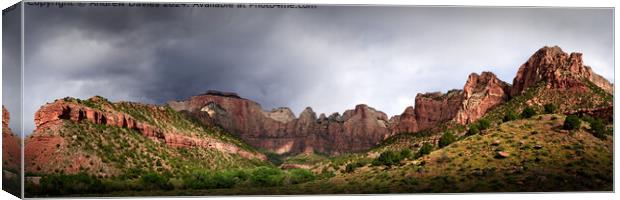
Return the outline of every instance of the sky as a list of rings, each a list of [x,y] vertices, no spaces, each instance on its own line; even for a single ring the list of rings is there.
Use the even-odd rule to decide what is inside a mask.
[[[511,83],[519,67],[540,47],[557,45],[567,52],[583,52],[584,63],[591,66],[593,70],[613,82],[613,9],[463,7],[319,6],[315,8],[299,9],[239,8],[158,8],[74,6],[54,7],[25,6],[24,123],[26,133],[32,132],[34,112],[47,102],[68,96],[83,98],[100,95],[114,101],[131,101],[159,104],[172,100],[183,100],[211,89],[235,92],[242,97],[256,101],[266,110],[278,107],[290,107],[297,116],[308,105],[318,113],[342,112],[363,103],[382,111],[390,116],[402,113],[407,106],[413,106],[416,94],[462,88],[469,74],[473,72],[492,71],[502,80]]]
[[[10,118],[9,122],[9,126],[14,134],[21,134],[22,127],[21,126],[22,118],[21,111],[22,101],[21,99],[22,95],[20,86],[22,81],[20,59],[21,52],[20,43],[21,25],[20,21],[21,11],[19,4],[14,7],[3,9],[2,24],[2,103],[9,113]]]

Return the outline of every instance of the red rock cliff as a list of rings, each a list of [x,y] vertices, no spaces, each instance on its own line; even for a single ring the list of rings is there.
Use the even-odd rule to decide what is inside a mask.
[[[168,103],[173,109],[180,111],[187,111],[198,117],[205,123],[218,125],[240,137],[255,147],[264,148],[279,153],[296,153],[317,151],[323,153],[336,154],[348,152],[357,152],[365,150],[380,142],[388,135],[387,123],[387,116],[383,113],[365,105],[359,105],[353,110],[347,110],[341,117],[337,112],[327,117],[323,115],[319,118],[309,106],[300,114],[299,118],[295,118],[288,108],[275,109],[269,112],[263,110],[259,104],[250,100],[240,98],[236,95],[224,95],[220,92],[210,92],[192,97],[185,101],[172,101]]]
[[[33,139],[37,136],[37,130],[47,128],[53,128],[58,125],[61,120],[70,120],[75,122],[86,121],[97,124],[102,124],[110,126],[115,126],[129,129],[133,129],[139,132],[143,135],[151,139],[159,141],[173,147],[192,148],[211,148],[228,153],[237,154],[245,158],[267,160],[263,154],[246,151],[232,144],[223,142],[217,139],[207,137],[189,136],[192,134],[185,134],[177,132],[163,130],[146,122],[140,121],[125,113],[110,111],[104,111],[79,104],[62,100],[58,100],[53,103],[50,103],[43,106],[35,113],[35,132]],[[26,148],[32,146],[27,143]],[[37,141],[35,138],[31,141]]]
[[[19,169],[21,153],[20,152],[20,140],[18,136],[12,132],[12,131],[9,127],[10,117],[10,113],[6,109],[4,105],[2,107],[2,163],[3,167],[9,169],[17,170]]]
[[[532,55],[527,62],[521,65],[513,82],[510,94],[513,96],[520,94],[529,87],[533,86],[542,81],[546,81],[546,88],[567,89],[578,89],[587,87],[583,83],[583,79],[588,80],[608,92],[613,94],[613,85],[599,75],[594,73],[590,67],[583,65],[582,54],[576,52],[569,54],[563,52],[561,48],[556,46],[550,47],[545,46]]]
[[[470,74],[466,83],[463,89],[463,101],[454,120],[461,124],[465,124],[473,122],[485,115],[489,110],[507,100],[509,96],[510,86],[506,83],[500,80],[491,72],[483,72],[479,75],[475,73]]]

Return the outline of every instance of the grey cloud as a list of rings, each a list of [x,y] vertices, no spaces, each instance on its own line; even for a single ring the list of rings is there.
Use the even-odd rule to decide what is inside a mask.
[[[114,100],[127,100],[151,103],[162,103],[174,99],[183,99],[210,89],[232,91],[262,104],[265,109],[287,105],[298,113],[306,106],[311,106],[318,112],[341,112],[360,103],[365,103],[391,115],[401,113],[407,105],[413,105],[416,93],[448,90],[461,87],[470,72],[493,71],[503,80],[511,82],[517,69],[531,54],[544,45],[559,45],[566,51],[580,51],[584,53],[585,62],[613,82],[613,9],[519,8],[400,7],[344,6],[320,6],[315,9],[254,9],[108,8],[26,8],[26,87],[25,115],[30,117],[43,103],[67,96],[86,98],[95,95],[102,95]]]
[[[2,105],[4,105],[10,114],[9,126],[15,134],[21,134],[21,118],[22,120],[21,109],[22,104],[21,97],[21,46],[21,39],[20,41],[21,27],[20,18],[21,12],[19,6],[13,10],[7,10],[3,13],[2,36],[2,49],[3,47],[2,56]]]

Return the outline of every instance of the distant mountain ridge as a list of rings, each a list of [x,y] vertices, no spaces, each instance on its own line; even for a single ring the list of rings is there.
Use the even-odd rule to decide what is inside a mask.
[[[354,110],[346,110],[343,114],[333,113],[328,117],[323,113],[319,117],[308,107],[296,119],[289,108],[280,108],[273,111],[264,111],[258,103],[248,99],[244,99],[233,93],[211,91],[204,94],[192,97],[184,101],[171,101],[167,104],[174,110],[188,112],[200,119],[205,124],[220,126],[243,139],[253,146],[282,154],[286,153],[317,152],[331,154],[338,154],[364,151],[376,145],[389,136],[405,132],[416,132],[428,129],[449,121],[462,125],[474,122],[491,110],[515,96],[521,95],[528,88],[545,81],[545,88],[560,92],[560,95],[569,95],[573,96],[565,99],[575,105],[585,102],[574,91],[585,92],[596,89],[590,86],[598,87],[610,96],[613,91],[613,85],[596,73],[588,66],[583,65],[581,53],[566,54],[558,46],[550,47],[545,46],[533,54],[531,58],[521,66],[511,85],[499,79],[491,72],[474,73],[470,74],[463,88],[459,90],[451,90],[445,94],[438,92],[418,94],[415,99],[415,106],[406,108],[402,114],[388,118],[386,114],[364,104],[357,105]],[[560,105],[561,109],[567,111],[575,110],[578,108],[567,108],[567,105]],[[544,102],[532,102],[527,103],[542,106]]]
[[[521,66],[511,85],[500,80],[491,72],[471,73],[462,89],[451,90],[446,93],[439,92],[418,94],[415,99],[415,106],[406,108],[402,114],[390,118],[384,113],[363,103],[341,113],[317,115],[309,106],[296,118],[289,108],[281,108],[265,111],[258,103],[229,92],[210,91],[183,101],[171,101],[164,105],[154,105],[126,102],[113,103],[102,97],[97,96],[86,100],[81,100],[68,97],[43,105],[35,115],[36,130],[25,140],[26,171],[30,173],[74,173],[84,171],[104,177],[122,175],[138,169],[148,171],[188,172],[193,167],[206,167],[219,169],[237,166],[263,166],[268,158],[264,151],[288,155],[318,153],[332,155],[364,152],[401,133],[416,133],[448,124],[461,126],[473,123],[482,118],[498,119],[509,108],[518,113],[525,104],[541,110],[544,104],[556,103],[560,112],[594,112],[607,114],[613,105],[613,85],[582,64],[580,53],[565,54],[559,47],[543,47]]]

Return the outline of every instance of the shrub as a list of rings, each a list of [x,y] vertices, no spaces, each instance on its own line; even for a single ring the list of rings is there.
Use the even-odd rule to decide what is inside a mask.
[[[601,119],[594,119],[590,121],[590,128],[592,135],[598,138],[604,138],[607,133],[605,126],[602,121]]]
[[[269,161],[275,165],[277,166],[282,164],[284,162],[282,158],[283,157],[275,153],[271,152],[267,152],[266,155]]]
[[[551,114],[555,113],[558,108],[558,106],[554,104],[545,104],[544,106],[544,110],[545,114]]]
[[[441,137],[438,144],[440,148],[444,147],[454,142],[456,139],[455,135],[451,132],[453,131],[446,131]]]
[[[373,160],[372,164],[376,166],[380,165],[391,166],[397,164],[403,159],[400,155],[399,153],[396,153],[390,150],[388,150],[380,154],[380,156],[374,160]]]
[[[355,171],[355,169],[363,166],[367,164],[366,162],[359,161],[357,162],[352,162],[347,164],[345,168],[345,172],[347,173],[351,173],[351,172]]]
[[[316,177],[315,174],[308,170],[304,169],[291,169],[290,171],[289,169],[290,177],[290,181],[292,184],[296,184],[308,182],[314,180],[315,180]]]
[[[468,136],[473,135],[479,134],[480,132],[480,130],[479,130],[477,125],[475,124],[470,124],[469,127],[467,134]]]
[[[173,189],[172,185],[169,182],[169,181],[168,177],[163,176],[156,173],[148,173],[143,175],[140,179],[142,186],[146,189],[154,190],[158,189],[169,190]]]
[[[531,107],[527,106],[529,107],[527,107],[522,111],[521,116],[523,118],[530,118],[535,115],[536,115],[536,111]]]
[[[508,111],[504,116],[502,121],[505,122],[515,120],[518,118],[516,114],[512,111]]]
[[[430,143],[424,143],[421,148],[420,148],[416,154],[416,158],[418,158],[428,154],[432,151],[433,147]]]
[[[188,176],[183,179],[184,185],[186,188],[195,189],[205,189],[214,188],[215,184],[212,180],[212,172],[200,171],[196,171],[194,172],[193,172]]]
[[[92,176],[90,176],[84,172],[80,172],[80,173],[72,175],[59,174],[53,175],[47,175],[42,177],[40,181],[40,190],[41,194],[50,195],[80,194],[87,193],[101,193],[105,188],[100,180]]]
[[[186,188],[197,189],[203,189],[226,188],[230,188],[234,187],[238,183],[246,180],[249,178],[249,174],[245,171],[241,170],[224,170],[215,172],[209,171],[196,171],[192,173],[187,177],[183,178],[183,183]]]
[[[478,122],[478,126],[479,130],[484,130],[488,129],[491,125],[491,122],[489,120],[485,119],[479,119]]]
[[[280,169],[271,167],[262,166],[257,168],[252,172],[252,174],[250,178],[251,182],[257,186],[262,186],[260,187],[266,186],[268,187],[273,186],[277,186],[282,184],[285,177],[285,175]]]
[[[400,156],[402,159],[411,158],[412,154],[412,153],[410,149],[404,149],[400,151]]]
[[[574,130],[579,128],[581,123],[580,119],[576,116],[575,115],[571,115],[566,117],[563,125],[563,129],[568,130]]]

